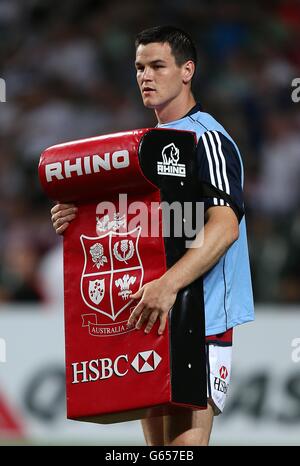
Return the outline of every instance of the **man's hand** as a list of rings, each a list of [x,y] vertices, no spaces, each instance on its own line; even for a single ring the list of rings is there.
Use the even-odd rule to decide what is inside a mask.
[[[78,209],[74,204],[56,204],[51,210],[51,220],[54,228],[57,234],[63,234],[66,229],[71,221],[75,219]]]
[[[146,284],[136,293],[130,296],[135,300],[139,300],[139,302],[131,314],[128,323],[128,327],[132,327],[135,325],[135,329],[141,329],[142,325],[146,322],[145,333],[149,333],[157,319],[160,318],[160,325],[158,331],[159,335],[163,334],[166,324],[168,314],[175,302],[178,290],[175,290],[166,280],[165,275],[160,278],[152,281]]]

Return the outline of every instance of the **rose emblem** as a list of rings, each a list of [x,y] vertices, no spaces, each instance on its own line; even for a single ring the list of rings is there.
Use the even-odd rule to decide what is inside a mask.
[[[92,257],[92,261],[94,262],[94,267],[95,265],[98,269],[106,263],[107,263],[107,258],[104,254],[104,249],[101,243],[95,243],[94,245],[90,247],[90,253]]]

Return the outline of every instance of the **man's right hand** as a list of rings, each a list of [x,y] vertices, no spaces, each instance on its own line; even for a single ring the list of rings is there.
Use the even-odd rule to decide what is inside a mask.
[[[78,209],[74,204],[61,204],[57,203],[51,210],[51,220],[54,228],[57,234],[63,234],[66,229],[71,221],[75,219]]]

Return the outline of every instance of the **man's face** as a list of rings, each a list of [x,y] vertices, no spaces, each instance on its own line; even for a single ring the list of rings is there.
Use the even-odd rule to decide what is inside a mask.
[[[180,95],[184,88],[183,79],[183,67],[178,66],[175,61],[175,58],[168,43],[158,43],[154,42],[146,45],[139,45],[136,51],[136,59],[137,81],[140,89],[144,104],[147,108],[158,109],[165,107],[170,102]]]

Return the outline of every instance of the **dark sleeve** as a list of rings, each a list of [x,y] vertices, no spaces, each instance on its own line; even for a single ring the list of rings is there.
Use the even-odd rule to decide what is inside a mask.
[[[205,204],[205,211],[212,206],[228,206],[232,208],[240,221],[244,214],[244,208],[242,182],[242,170],[240,158],[234,145],[228,138],[218,131],[206,131],[198,141],[197,150],[198,174],[202,187],[202,200]]]

